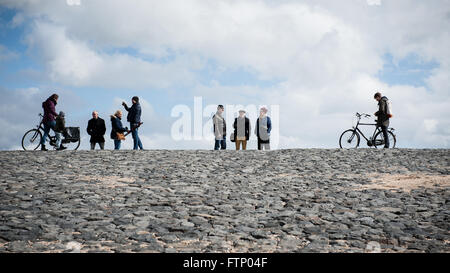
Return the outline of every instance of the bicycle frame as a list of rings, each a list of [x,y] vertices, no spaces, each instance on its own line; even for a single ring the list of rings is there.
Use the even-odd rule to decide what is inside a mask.
[[[365,123],[360,123],[358,119],[357,125],[354,127],[352,128],[355,129],[366,141],[370,141],[358,127],[359,125],[368,126],[376,126],[375,130],[374,131],[372,136],[372,140],[373,140],[377,132],[381,131],[380,130],[379,128],[380,128],[377,124]]]

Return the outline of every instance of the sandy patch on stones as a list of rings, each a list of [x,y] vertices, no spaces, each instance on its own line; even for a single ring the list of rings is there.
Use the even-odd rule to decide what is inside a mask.
[[[450,187],[450,175],[443,175],[420,173],[398,174],[388,174],[372,173],[367,175],[367,179],[368,177],[371,182],[371,184],[360,186],[359,190],[370,189],[393,190],[399,190],[404,191],[409,193],[412,190],[422,188],[446,188]]]
[[[76,178],[81,181],[97,182],[99,182],[104,186],[110,188],[121,187],[128,186],[130,182],[131,183],[137,181],[133,178],[122,177],[116,176],[91,176],[83,175]]]

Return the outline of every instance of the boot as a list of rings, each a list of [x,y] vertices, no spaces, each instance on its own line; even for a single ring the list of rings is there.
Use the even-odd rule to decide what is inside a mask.
[[[45,145],[42,144],[41,147],[41,151],[48,151],[45,146]]]
[[[56,149],[59,151],[67,149],[67,147],[65,147],[61,144],[59,148]]]

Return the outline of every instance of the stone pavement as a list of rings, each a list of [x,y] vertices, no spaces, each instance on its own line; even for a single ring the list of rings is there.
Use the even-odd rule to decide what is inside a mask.
[[[433,252],[449,252],[450,150],[415,150],[403,149],[385,150],[365,149],[351,150],[298,149],[270,151],[172,151],[162,150],[140,151],[80,151],[46,152],[0,151],[0,252]]]

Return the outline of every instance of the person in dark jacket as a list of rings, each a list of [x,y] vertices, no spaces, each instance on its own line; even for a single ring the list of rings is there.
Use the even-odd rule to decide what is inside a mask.
[[[224,106],[222,105],[218,105],[216,114],[212,117],[213,121],[215,140],[215,143],[214,150],[220,150],[218,149],[225,150],[226,148],[226,124],[225,119],[221,116],[224,111]]]
[[[388,104],[388,98],[384,96],[380,95],[382,94],[378,92],[374,94],[374,98],[378,103],[379,110],[374,114],[377,118],[377,126],[381,127],[381,128],[385,142],[385,144],[384,148],[389,148],[390,143],[387,130],[389,126]]]
[[[239,117],[235,118],[234,125],[233,123],[234,131],[234,138],[236,146],[236,150],[239,150],[242,142],[242,149],[246,151],[247,140],[248,142],[251,130],[250,120],[246,117],[245,116],[245,110],[240,110],[239,113]]]
[[[122,112],[119,110],[113,115],[111,115],[111,121],[112,127],[110,136],[114,141],[115,150],[119,150],[121,146],[121,139],[118,138],[117,133],[123,133],[128,131],[128,127],[123,127],[121,120],[122,116]]]
[[[46,151],[47,151],[46,147],[45,146],[46,138],[47,138],[51,128],[54,132],[55,130],[56,121],[55,121],[57,114],[55,109],[59,96],[56,94],[52,94],[46,101],[42,103],[43,111],[44,109],[44,114],[42,122],[44,126],[44,134],[41,140],[41,150]]]
[[[141,121],[141,107],[139,103],[139,99],[136,95],[132,99],[132,107],[128,107],[124,101],[122,104],[127,112],[128,110],[127,120],[130,124],[130,127],[133,139],[134,145],[133,149],[135,150],[139,149],[143,150],[143,146],[138,134],[138,128],[139,124]]]
[[[104,150],[104,146],[105,142],[104,135],[106,131],[105,121],[101,118],[100,119],[98,113],[99,112],[95,111],[92,114],[92,119],[88,121],[87,133],[91,136],[90,138],[91,150],[94,150],[95,148],[96,143],[98,143],[100,147],[101,150]]]
[[[62,133],[63,133],[66,127],[65,126],[65,113],[62,111],[61,110],[58,116],[56,116],[55,123],[55,127],[54,129],[56,137],[56,150],[63,150],[67,148],[68,147],[64,147],[61,142],[62,137]]]
[[[270,134],[272,127],[271,121],[270,117],[267,116],[268,109],[264,107],[263,106],[260,110],[260,115],[256,122],[255,133],[257,135],[258,141],[258,150],[263,150],[263,148],[266,150],[270,150]]]

